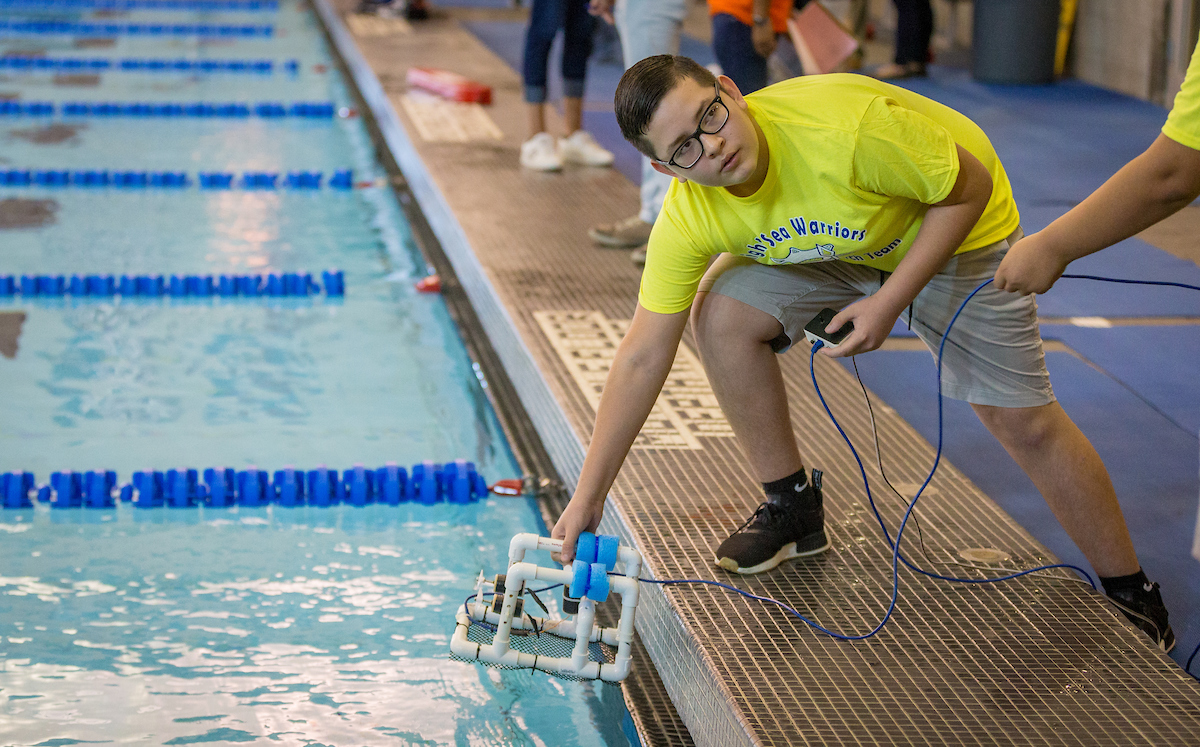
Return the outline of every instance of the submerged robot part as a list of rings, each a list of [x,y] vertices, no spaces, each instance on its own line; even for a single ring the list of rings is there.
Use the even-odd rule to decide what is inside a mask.
[[[585,533],[579,536],[574,563],[568,568],[541,566],[525,561],[525,553],[534,550],[561,552],[562,541],[525,533],[515,535],[510,543],[508,572],[488,582],[481,570],[475,593],[456,614],[456,628],[450,644],[454,658],[506,668],[534,669],[569,678],[620,682],[629,674],[642,557],[636,549],[620,546],[617,537]],[[564,586],[562,618],[550,619],[548,610],[527,585],[535,581]],[[513,647],[513,636],[532,636],[552,636],[568,644],[556,648],[562,655],[526,652]],[[622,602],[618,627],[603,628],[595,623],[596,603],[606,601],[610,593],[616,593]],[[590,644],[601,643],[617,648],[613,662],[590,657]],[[528,592],[548,615],[544,619],[526,613],[523,596]],[[490,642],[471,639],[472,626],[493,632]]]

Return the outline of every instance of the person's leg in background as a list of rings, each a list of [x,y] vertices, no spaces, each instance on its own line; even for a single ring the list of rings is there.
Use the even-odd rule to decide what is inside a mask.
[[[754,46],[751,27],[730,14],[718,13],[712,16],[712,43],[714,52],[723,73],[733,80],[743,95],[759,90],[768,84],[767,59],[759,55]]]
[[[564,123],[567,135],[558,142],[559,151],[563,161],[588,166],[612,166],[614,155],[602,147],[582,127],[582,110],[585,85],[587,61],[591,53],[594,28],[597,19],[588,13],[588,0],[561,0],[564,5],[564,40],[562,62]]]
[[[893,0],[897,10],[897,23],[894,62],[880,67],[873,74],[874,78],[893,79],[924,76],[926,72],[926,65],[933,28],[933,14],[930,0]]]
[[[687,13],[686,0],[618,0],[614,10],[617,31],[621,40],[624,64],[626,68],[645,58],[661,54],[679,54],[682,25]],[[644,262],[644,247],[661,207],[672,178],[654,170],[649,159],[643,156],[640,195],[640,209],[637,215],[613,223],[596,226],[589,230],[589,236],[598,244],[609,247],[632,249],[634,262]]]
[[[523,167],[535,170],[550,171],[561,169],[562,161],[555,138],[546,131],[545,106],[547,95],[548,63],[551,46],[565,19],[565,5],[568,0],[533,0],[523,49],[523,93],[526,104],[529,138],[521,145],[520,162]]]

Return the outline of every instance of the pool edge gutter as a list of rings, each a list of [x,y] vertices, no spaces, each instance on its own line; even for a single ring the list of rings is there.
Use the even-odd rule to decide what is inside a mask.
[[[491,391],[489,395],[522,468],[533,471],[540,509],[548,526],[553,526],[578,478],[586,450],[553,393],[471,247],[468,238],[416,150],[380,82],[328,0],[309,0],[360,101],[366,106],[380,138],[399,173],[393,182],[406,214],[414,214],[405,203],[406,190],[419,207],[413,229],[430,264],[442,275],[444,297],[472,358],[478,362]],[[691,651],[689,676],[675,687],[662,681],[675,704],[699,705],[694,690],[699,673],[701,653],[685,630],[669,623],[679,620],[660,585],[648,585],[642,589],[638,633],[644,642],[658,641],[656,648],[669,657],[671,652]],[[623,542],[637,547],[636,539],[619,508],[609,496],[600,531],[619,535]],[[745,741],[750,733],[739,717],[711,719],[711,708],[700,707],[710,713],[704,731],[736,737],[726,745]],[[642,744],[647,744],[644,715],[631,707],[629,711]],[[506,390],[516,398],[520,412],[504,412]],[[522,421],[532,425],[534,434],[526,433]],[[433,241],[420,242],[423,229]]]

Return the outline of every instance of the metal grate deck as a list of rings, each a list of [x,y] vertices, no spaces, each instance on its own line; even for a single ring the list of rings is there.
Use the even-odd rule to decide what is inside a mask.
[[[846,643],[816,633],[778,610],[708,587],[646,587],[637,630],[661,677],[628,682],[625,693],[645,744],[760,745],[1176,745],[1200,743],[1200,686],[1128,626],[1088,587],[1064,574],[997,585],[947,584],[902,570],[899,603],[890,625],[868,642]],[[639,276],[625,253],[592,247],[585,228],[632,213],[637,191],[622,175],[606,170],[570,169],[558,175],[521,172],[516,161],[525,121],[518,77],[447,14],[396,33],[351,38],[324,0],[315,2],[475,310],[558,471],[573,485],[595,414],[577,368],[566,365],[546,325],[547,312],[578,312],[618,326],[632,315]],[[762,577],[736,578],[714,567],[711,550],[758,505],[759,487],[743,467],[736,442],[695,419],[707,412],[704,393],[687,383],[666,407],[665,426],[689,431],[686,438],[649,441],[632,452],[610,496],[603,529],[639,546],[653,577],[715,579],[785,601],[829,628],[858,634],[871,630],[887,608],[891,592],[890,555],[864,497],[856,466],[811,390],[807,352],[797,350],[782,358],[795,428],[808,464],[826,470],[826,505],[833,549],[817,559],[790,563]],[[906,530],[905,551],[914,562],[947,575],[981,576],[955,564],[962,548],[994,547],[1012,556],[1009,567],[1031,567],[1055,559],[945,460],[917,510],[926,553],[920,551],[915,525]],[[495,104],[486,110],[502,137],[476,126],[466,142],[423,141],[400,99],[408,66],[445,67],[493,86]],[[891,409],[874,401],[889,478],[915,492],[932,462],[934,450]],[[828,401],[864,456],[872,454],[870,425],[857,382],[836,364],[821,359],[816,368]],[[883,491],[875,497],[893,532],[904,510],[900,498]],[[337,12],[348,12],[353,0],[333,0]],[[876,469],[868,468],[873,486],[883,486]]]

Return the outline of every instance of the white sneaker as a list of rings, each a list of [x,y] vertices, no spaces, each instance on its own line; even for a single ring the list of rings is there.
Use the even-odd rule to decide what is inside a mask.
[[[612,165],[614,161],[614,154],[600,146],[588,132],[581,129],[564,138],[559,140],[559,151],[563,161],[581,165],[606,167]]]
[[[556,171],[562,168],[563,160],[554,137],[548,133],[543,132],[535,135],[522,144],[520,151],[520,165],[525,168],[540,171]]]

